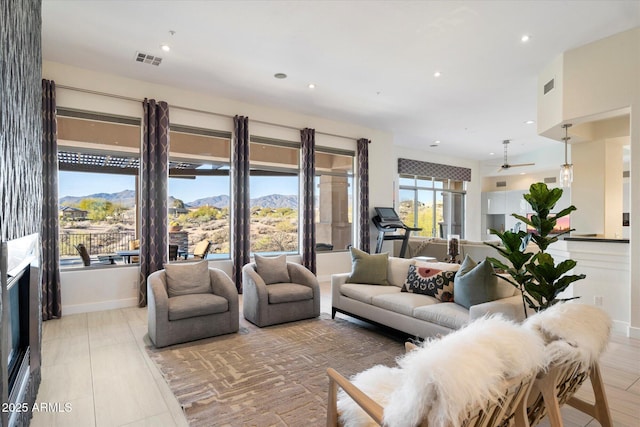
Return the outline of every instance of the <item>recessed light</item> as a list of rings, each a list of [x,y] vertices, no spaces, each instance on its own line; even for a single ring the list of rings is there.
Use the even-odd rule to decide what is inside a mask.
[[[316,84],[310,83],[308,86],[309,89],[315,89],[316,86],[314,85]]]
[[[489,155],[492,156],[496,154],[494,152],[490,152]]]
[[[283,79],[287,78],[287,75],[284,73],[278,73],[274,74],[274,77],[278,79]]]
[[[520,175],[526,175],[526,173],[525,172],[521,172]]]
[[[435,142],[434,140],[434,144],[439,144],[442,142],[440,140],[436,140]]]
[[[436,78],[441,76],[441,72],[437,71],[434,73],[434,77],[436,77]]]
[[[536,122],[533,120],[528,120],[523,123],[527,124],[533,124]]]
[[[530,40],[530,36],[526,34],[521,36],[521,42],[525,43],[529,41]]]
[[[171,50],[170,46],[166,44],[163,44],[160,46],[163,51],[168,52]]]

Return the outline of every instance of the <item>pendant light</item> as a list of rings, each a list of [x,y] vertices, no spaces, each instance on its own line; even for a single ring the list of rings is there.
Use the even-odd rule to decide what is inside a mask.
[[[571,124],[565,124],[561,126],[565,129],[565,136],[562,138],[564,142],[565,146],[565,163],[561,167],[559,176],[560,182],[561,187],[570,187],[573,180],[573,165],[568,163],[567,154],[569,137],[568,136],[568,128],[572,126]]]

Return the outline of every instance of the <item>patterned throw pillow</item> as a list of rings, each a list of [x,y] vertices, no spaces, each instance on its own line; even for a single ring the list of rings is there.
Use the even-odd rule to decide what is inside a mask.
[[[434,297],[443,302],[453,302],[453,292],[454,280],[456,271],[445,271],[432,268],[421,267],[410,265],[408,275],[401,292],[406,292],[422,294]]]

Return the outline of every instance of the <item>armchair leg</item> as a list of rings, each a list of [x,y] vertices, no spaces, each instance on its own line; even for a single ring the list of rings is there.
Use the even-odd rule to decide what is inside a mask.
[[[332,311],[331,318],[334,319],[335,319],[335,316],[337,312],[337,309],[336,309],[332,307]]]
[[[591,404],[575,397],[570,398],[567,402],[567,404],[593,417],[599,422],[602,427],[613,427],[612,419],[605,392],[604,385],[598,363],[597,362],[591,367],[590,374],[590,379],[595,399],[595,404]]]

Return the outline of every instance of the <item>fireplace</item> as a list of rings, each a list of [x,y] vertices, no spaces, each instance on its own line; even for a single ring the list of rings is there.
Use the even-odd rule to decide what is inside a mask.
[[[1,252],[0,265],[2,285],[1,293],[0,350],[0,376],[2,388],[1,401],[2,409],[1,426],[27,426],[31,417],[31,409],[35,400],[40,379],[40,319],[39,298],[40,276],[39,265],[40,243],[38,233],[1,243]]]

